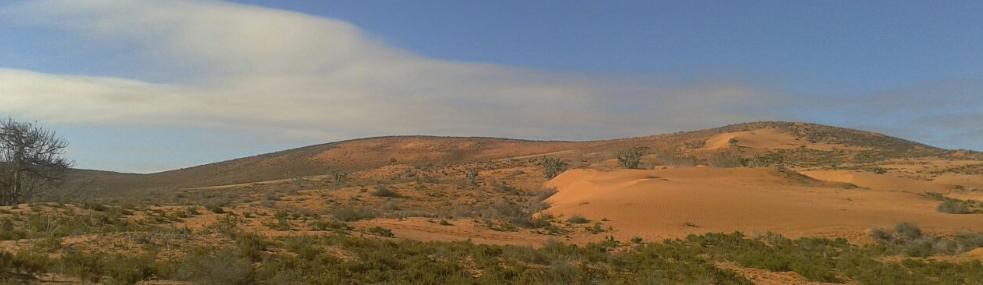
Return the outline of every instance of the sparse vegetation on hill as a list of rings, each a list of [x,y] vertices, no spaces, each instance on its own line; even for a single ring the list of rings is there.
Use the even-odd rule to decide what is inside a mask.
[[[697,197],[727,184],[734,190],[712,192],[737,198],[760,179],[778,190],[768,193],[796,195],[792,202],[816,198],[832,191],[850,212],[870,204],[858,192],[879,190],[812,178],[809,170],[857,170],[858,176],[888,179],[901,175],[961,173],[974,170],[972,160],[915,169],[927,158],[946,161],[957,154],[877,134],[802,123],[767,122],[632,139],[584,142],[542,142],[485,138],[385,137],[326,144],[163,173],[140,175],[75,170],[62,190],[46,197],[52,202],[0,208],[0,284],[35,280],[44,273],[78,283],[126,284],[153,279],[212,284],[751,284],[748,278],[772,272],[812,281],[870,284],[899,283],[971,284],[980,278],[981,263],[962,256],[983,244],[978,233],[940,235],[909,224],[870,232],[878,243],[864,247],[839,239],[802,238],[793,240],[775,234],[748,236],[738,233],[713,233],[720,223],[686,215],[657,229],[683,233],[664,242],[622,226],[627,218],[589,210],[608,202],[612,208],[638,209],[650,206],[639,199],[655,193],[677,205],[680,197]],[[622,200],[571,198],[567,188],[546,184],[576,178],[578,173],[600,179],[587,186],[612,183],[635,196]],[[973,198],[975,184],[952,179],[965,186],[944,194],[925,194],[941,203],[937,210],[946,213],[974,213],[982,208]],[[975,219],[974,215],[948,215],[921,208],[926,213],[949,219]],[[612,168],[639,168],[644,155],[647,170],[624,171]],[[779,143],[762,140],[761,133],[782,138]],[[410,240],[470,240],[475,242],[415,241]],[[712,187],[700,184],[716,174]],[[908,195],[909,200],[924,204],[920,197]],[[523,246],[488,245],[475,243],[503,243]],[[610,194],[590,188],[591,195]],[[883,175],[869,175],[881,168]],[[911,179],[919,184],[928,178]],[[682,184],[687,191],[674,191]],[[611,163],[613,152],[619,164]],[[780,171],[763,168],[780,166]]]
[[[485,138],[424,137],[418,136],[369,138],[318,145],[177,170],[145,175],[79,170],[67,172],[66,184],[57,191],[46,195],[45,199],[97,199],[104,202],[108,199],[119,199],[128,195],[137,196],[160,195],[177,189],[271,181],[301,177],[325,176],[318,183],[340,186],[347,183],[351,173],[395,165],[466,164],[482,161],[549,156],[544,162],[544,176],[548,179],[566,170],[566,162],[576,161],[578,166],[600,163],[608,154],[637,147],[646,148],[645,153],[654,154],[657,163],[674,166],[763,167],[784,164],[795,167],[837,167],[845,169],[860,168],[891,159],[926,157],[980,159],[983,155],[971,151],[953,152],[875,133],[806,123],[778,122],[756,122],[711,129],[621,140],[574,142],[531,141]],[[750,130],[773,129],[788,134],[804,147],[775,149],[729,148],[709,151],[704,149],[706,141],[716,135]],[[951,173],[973,173],[978,165],[953,166]],[[372,153],[356,157],[350,156],[361,153]],[[824,145],[815,149],[808,145]]]

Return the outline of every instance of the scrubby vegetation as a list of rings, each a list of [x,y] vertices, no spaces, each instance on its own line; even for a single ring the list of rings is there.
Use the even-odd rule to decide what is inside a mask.
[[[887,137],[806,124],[764,123],[622,141],[574,143],[531,142],[490,139],[427,138],[416,142],[465,143],[423,152],[392,147],[403,138],[382,138],[350,152],[387,153],[355,159],[329,155],[331,150],[352,146],[341,143],[305,148],[159,175],[135,175],[77,172],[66,188],[49,200],[63,203],[35,203],[0,209],[0,284],[34,281],[45,272],[76,283],[129,284],[144,280],[175,280],[204,284],[751,284],[736,267],[795,273],[811,281],[871,284],[981,284],[981,263],[952,257],[983,245],[983,235],[967,233],[946,237],[930,236],[911,223],[870,231],[877,243],[861,247],[839,239],[800,238],[795,240],[775,235],[746,236],[740,233],[715,233],[664,241],[642,239],[616,240],[612,235],[622,234],[605,217],[551,216],[544,201],[556,191],[541,186],[569,168],[606,168],[613,150],[643,145],[615,154],[622,168],[639,168],[646,154],[646,164],[714,167],[779,166],[787,178],[800,179],[799,168],[812,166],[894,173],[900,168],[879,166],[876,162],[902,157],[936,154],[938,150]],[[798,141],[861,144],[870,148],[819,149],[795,148],[760,151],[738,147],[709,151],[704,148],[707,138],[721,132],[748,129],[762,126],[792,129]],[[475,239],[492,236],[519,237],[534,240],[602,240],[591,244],[574,245],[553,241],[541,247],[479,245],[469,242],[407,242],[421,224],[440,231],[482,232]],[[938,211],[957,214],[983,213],[979,202],[928,195],[941,202]],[[514,144],[539,143],[535,153],[496,150],[498,142],[514,149]],[[695,231],[705,227],[686,221],[675,225]],[[868,138],[888,145],[868,144]],[[103,179],[92,183],[80,178]]]
[[[943,196],[942,194],[929,192],[924,195],[931,199],[942,201],[936,209],[940,212],[954,214],[972,214],[976,213],[983,214],[983,202],[972,200],[961,200]]]
[[[910,223],[900,223],[891,231],[884,229],[876,229],[872,230],[871,235],[885,251],[892,253],[905,255],[915,257],[925,257],[933,255],[945,255],[962,253],[977,248],[983,247],[983,234],[979,233],[961,233],[952,238],[945,238],[925,235],[918,226]]]
[[[143,280],[158,279],[188,281],[199,284],[589,284],[636,284],[640,283],[705,284],[752,284],[738,273],[719,268],[718,263],[729,262],[743,267],[763,269],[776,272],[794,272],[812,281],[833,282],[855,281],[864,284],[979,284],[983,277],[983,265],[978,261],[950,263],[912,257],[890,261],[883,259],[896,253],[893,245],[880,244],[868,247],[858,247],[840,239],[805,238],[794,240],[775,235],[749,237],[740,233],[695,235],[679,240],[669,240],[657,243],[643,243],[640,238],[625,243],[609,238],[602,242],[579,246],[552,242],[541,248],[481,245],[464,242],[416,242],[353,237],[340,235],[270,238],[244,233],[233,228],[213,242],[186,249],[186,254],[179,257],[164,257],[162,248],[149,248],[135,252],[88,251],[65,246],[60,250],[63,254],[52,256],[35,247],[13,252],[0,252],[0,282],[19,282],[29,280],[41,273],[56,273],[86,281],[110,284],[128,284]],[[891,242],[910,242],[925,238],[915,226],[899,225],[891,235]],[[386,228],[374,227],[366,230],[373,235],[387,237],[393,234]],[[975,247],[983,245],[977,234]]]

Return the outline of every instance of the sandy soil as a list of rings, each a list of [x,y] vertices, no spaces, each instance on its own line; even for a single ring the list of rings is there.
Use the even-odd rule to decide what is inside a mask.
[[[714,150],[728,148],[732,146],[756,149],[793,149],[803,147],[822,150],[831,150],[835,148],[846,149],[846,148],[855,149],[859,148],[840,145],[821,143],[811,143],[800,140],[791,134],[774,128],[765,128],[749,131],[722,133],[711,137],[705,141],[704,149],[709,150]]]
[[[810,236],[843,237],[855,242],[869,242],[866,232],[870,228],[889,227],[901,222],[914,222],[927,231],[942,234],[951,234],[966,230],[983,231],[983,215],[953,215],[935,211],[938,202],[924,198],[915,193],[881,190],[880,186],[869,189],[850,189],[819,184],[769,169],[733,168],[729,169],[707,168],[670,168],[657,170],[628,170],[606,171],[578,169],[569,171],[546,183],[547,187],[555,187],[559,192],[547,200],[552,206],[548,211],[553,214],[566,216],[581,215],[595,221],[607,219],[604,224],[614,227],[614,232],[606,234],[622,240],[637,236],[650,240],[684,237],[689,234],[740,231],[750,234],[773,232],[792,237]],[[894,186],[902,186],[911,181],[903,181]],[[816,177],[827,178],[831,177],[810,173]]]

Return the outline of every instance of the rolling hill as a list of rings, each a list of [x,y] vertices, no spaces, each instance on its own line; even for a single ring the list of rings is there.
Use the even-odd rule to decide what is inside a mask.
[[[648,167],[660,165],[731,167],[758,167],[780,165],[803,168],[834,168],[882,170],[878,163],[902,159],[983,160],[979,152],[946,150],[877,133],[808,123],[790,122],[754,122],[701,130],[631,138],[594,141],[538,141],[475,137],[400,136],[357,139],[304,147],[181,169],[149,174],[132,174],[85,170],[73,170],[61,191],[82,191],[95,195],[133,191],[137,192],[249,183],[329,174],[336,171],[351,172],[397,164],[410,165],[448,165],[508,159],[552,156],[570,161],[575,167],[612,166],[613,152],[630,148],[643,148],[646,155],[643,160]],[[964,163],[944,167],[936,172],[980,172],[983,168],[979,164]]]

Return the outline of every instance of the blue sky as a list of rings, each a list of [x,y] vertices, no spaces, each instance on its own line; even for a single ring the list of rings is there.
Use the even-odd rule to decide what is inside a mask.
[[[538,139],[592,139],[641,135],[709,127],[754,120],[803,120],[878,131],[943,147],[983,150],[983,47],[983,3],[976,1],[637,1],[182,1],[164,2],[107,0],[95,1],[40,0],[3,2],[0,9],[0,113],[52,125],[74,144],[71,154],[79,167],[140,172],[164,170],[310,144],[375,135],[414,134],[503,136]]]

